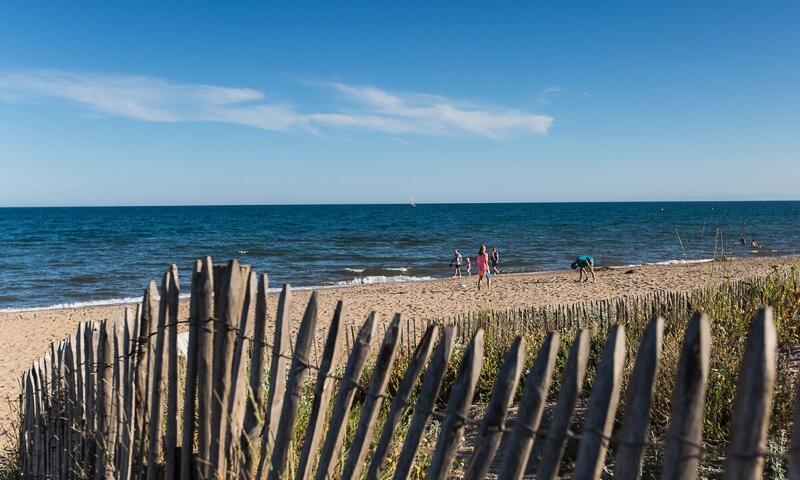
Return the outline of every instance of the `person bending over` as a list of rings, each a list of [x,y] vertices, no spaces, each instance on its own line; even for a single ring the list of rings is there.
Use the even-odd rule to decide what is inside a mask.
[[[594,263],[593,257],[586,255],[581,255],[570,265],[573,270],[579,269],[579,277],[578,282],[584,281],[589,281],[589,275],[587,272],[587,268],[591,273],[592,281],[595,282]],[[584,274],[586,276],[585,280],[583,278]]]

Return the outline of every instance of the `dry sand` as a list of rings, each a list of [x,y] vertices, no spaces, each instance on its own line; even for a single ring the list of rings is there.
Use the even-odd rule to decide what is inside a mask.
[[[384,320],[397,311],[407,317],[429,319],[485,308],[501,309],[611,298],[624,295],[634,295],[660,290],[687,290],[730,278],[742,278],[768,275],[772,265],[800,265],[800,257],[760,258],[698,264],[644,266],[631,269],[613,269],[597,271],[597,283],[576,283],[577,274],[573,272],[549,272],[530,274],[496,275],[492,291],[476,290],[476,277],[405,283],[389,283],[319,290],[321,328],[332,314],[337,299],[345,299],[346,324],[358,324],[374,308]],[[124,305],[18,312],[0,312],[0,422],[0,430],[7,425],[12,412],[9,401],[16,402],[19,378],[23,370],[46,351],[50,343],[74,333],[79,322],[117,318],[124,310]],[[309,291],[295,291],[293,297],[292,310],[295,327],[299,321],[309,295]],[[277,295],[271,295],[270,308],[275,309]],[[181,315],[186,316],[188,305],[184,301]]]

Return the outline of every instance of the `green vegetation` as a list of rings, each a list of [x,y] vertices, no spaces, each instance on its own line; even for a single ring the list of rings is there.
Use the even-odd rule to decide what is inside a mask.
[[[15,480],[23,478],[23,474],[19,467],[19,436],[21,419],[18,406],[12,404],[12,411],[17,413],[8,417],[11,419],[8,425],[0,426],[0,443],[4,446],[0,448],[0,480]]]
[[[610,302],[614,313],[609,317],[608,304],[598,302],[561,309],[564,317],[559,320],[556,307],[545,311],[548,322],[531,322],[530,311],[496,312],[484,310],[466,320],[449,320],[460,324],[462,331],[450,362],[436,408],[443,409],[456,378],[457,370],[471,336],[478,327],[485,329],[485,358],[474,400],[477,413],[487,403],[507,349],[518,334],[526,339],[526,367],[530,367],[549,329],[557,329],[562,337],[549,397],[550,402],[556,399],[568,352],[579,325],[592,333],[589,361],[582,396],[584,402],[588,399],[610,325],[618,321],[626,325],[627,355],[617,421],[617,427],[625,412],[625,395],[641,337],[653,314],[661,315],[665,320],[662,356],[652,406],[651,438],[656,445],[646,452],[646,469],[654,474],[660,469],[661,450],[659,446],[669,425],[672,392],[684,333],[692,312],[698,310],[705,312],[711,321],[712,340],[711,363],[707,389],[703,439],[706,446],[701,468],[702,476],[713,476],[720,472],[727,442],[741,357],[751,321],[760,305],[771,305],[774,309],[779,342],[778,368],[769,436],[769,450],[775,455],[767,458],[766,478],[784,478],[786,466],[780,456],[787,452],[794,402],[797,361],[800,357],[800,276],[797,269],[775,269],[768,277],[743,281],[716,283],[698,291],[679,295],[655,295],[637,299],[631,298]],[[438,423],[434,420],[423,441],[418,465],[426,465],[438,434]],[[387,463],[391,466],[396,459],[411,415],[407,414],[400,425]],[[404,353],[397,360],[388,394],[393,394],[409,359]],[[357,395],[349,421],[353,427],[357,422],[363,395]],[[579,432],[583,418],[573,418],[573,429]],[[525,387],[523,375],[516,395],[520,396]],[[383,407],[378,426],[385,417],[388,401]],[[568,468],[571,460],[568,447],[564,468]],[[364,385],[371,369],[365,369]]]

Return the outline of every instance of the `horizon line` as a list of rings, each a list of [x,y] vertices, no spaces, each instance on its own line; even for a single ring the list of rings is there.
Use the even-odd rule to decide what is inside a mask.
[[[283,206],[287,207],[296,206],[393,206],[410,205],[410,202],[380,202],[376,203],[364,202],[345,202],[335,203],[245,203],[173,204],[139,204],[119,205],[109,204],[83,205],[79,204],[61,205],[0,205],[0,209],[71,208],[169,208],[194,207],[260,207]],[[673,200],[563,200],[541,201],[490,201],[486,202],[464,201],[422,202],[415,202],[414,206],[429,205],[499,205],[530,204],[609,204],[632,203],[748,203],[771,202],[799,202],[800,198],[782,199],[759,198],[757,199],[693,199]]]

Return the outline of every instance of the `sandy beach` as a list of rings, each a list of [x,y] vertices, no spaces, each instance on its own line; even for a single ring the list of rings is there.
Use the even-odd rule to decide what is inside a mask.
[[[567,271],[526,274],[507,274],[496,276],[492,291],[477,291],[475,285],[476,277],[405,283],[388,283],[319,290],[320,312],[319,325],[322,330],[332,314],[337,300],[344,299],[346,324],[359,324],[373,308],[385,322],[395,312],[412,318],[429,319],[485,308],[502,309],[608,298],[645,293],[658,290],[686,290],[729,279],[763,276],[769,273],[773,265],[800,265],[800,257],[760,258],[694,264],[654,265],[597,271],[597,283],[576,283],[576,272]],[[114,319],[121,315],[126,305],[66,309],[13,312],[0,312],[0,395],[0,425],[6,425],[11,412],[9,400],[15,403],[18,392],[18,381],[22,371],[47,349],[50,342],[59,340],[74,332],[80,321]],[[310,291],[294,291],[292,307],[293,323],[297,327]],[[277,302],[277,293],[270,296],[270,309],[274,309]],[[181,315],[187,315],[188,303],[183,301]]]

